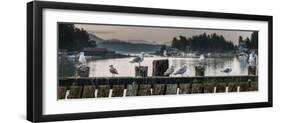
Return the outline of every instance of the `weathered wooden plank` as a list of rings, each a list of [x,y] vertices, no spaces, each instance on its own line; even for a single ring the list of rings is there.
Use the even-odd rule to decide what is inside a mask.
[[[127,87],[126,96],[137,96],[138,88],[138,84],[133,84],[135,83],[131,84],[128,84]]]
[[[105,97],[109,97],[110,85],[99,85],[98,88],[98,92],[97,96],[98,98]]]
[[[70,81],[72,80],[66,79],[61,80],[66,83],[59,84],[57,99],[64,99],[67,89],[70,92],[68,97],[69,99],[74,98],[91,98],[95,97],[94,92],[95,94],[95,89],[90,89],[93,84],[101,86],[97,88],[98,90],[98,97],[109,97],[110,86],[112,86],[112,97],[119,96],[123,96],[123,92],[122,88],[125,88],[123,84],[127,84],[126,89],[126,96],[138,96],[151,95],[177,94],[177,89],[179,86],[179,94],[200,93],[214,93],[214,87],[216,87],[216,91],[217,93],[221,92],[225,92],[227,86],[228,88],[228,92],[236,92],[239,85],[240,92],[247,91],[258,91],[258,80],[257,76],[227,76],[211,77],[207,77],[139,77],[135,78],[127,77],[108,77],[110,78],[103,77],[99,78],[91,79],[83,77],[75,79],[76,80],[73,82]],[[151,85],[153,85],[152,88],[153,91],[151,91]],[[193,86],[189,86],[192,82]],[[73,83],[69,85],[67,83]],[[138,87],[140,83],[141,87]],[[115,90],[119,90],[118,92]]]
[[[255,76],[212,76],[204,77],[200,76],[182,77],[175,77],[153,76],[151,77],[79,77],[81,78],[68,77],[60,78],[59,82],[59,86],[69,86],[73,85],[74,81],[77,85],[85,86],[83,85],[91,85],[94,83],[98,85],[104,85],[109,83],[124,84],[122,85],[128,84],[132,84],[132,82],[136,82],[136,84],[139,84],[149,82],[155,82],[155,81],[159,84],[164,84],[183,83],[191,83],[195,80],[202,81],[208,80],[207,81],[224,82],[243,82],[249,80],[247,79],[255,80],[259,77]]]
[[[164,76],[164,72],[168,69],[169,65],[169,60],[168,59],[164,59],[162,60],[153,60],[153,61],[152,65],[153,63],[152,76]]]
[[[258,91],[258,82],[250,82],[249,92],[250,91]]]
[[[205,74],[205,67],[200,65],[201,66],[195,66],[195,76],[204,76]]]
[[[177,89],[178,85],[176,84],[166,84],[166,90],[165,94],[168,95],[176,94],[177,93]]]
[[[93,85],[87,85],[89,86],[84,86],[82,97],[83,98],[95,98],[95,93],[94,95],[96,87]]]
[[[240,90],[238,91],[242,92],[249,91],[249,82],[240,82],[239,84]]]
[[[248,75],[256,75],[256,66],[248,66]]]
[[[196,81],[195,83],[192,83],[191,87],[192,85],[191,92],[192,93],[203,93],[204,90],[203,86],[204,85],[200,82],[197,83]]]
[[[88,77],[89,75],[90,67],[89,67],[85,65],[82,65],[78,67],[76,71],[77,75],[81,77]]]
[[[70,93],[69,94],[68,99],[72,99],[81,98],[81,94],[82,92],[83,86],[70,86],[69,91],[70,89]]]
[[[214,93],[214,88],[216,84],[215,82],[205,82],[203,83],[204,93]]]
[[[220,93],[225,92],[227,86],[226,82],[219,82],[217,83],[216,84],[216,93]]]
[[[61,99],[65,99],[65,96],[67,89],[66,87],[59,87],[58,90],[58,97],[56,98]]]
[[[151,84],[140,84],[139,86],[137,95],[140,96],[144,96],[151,95]]]
[[[191,84],[179,84],[179,94],[190,94],[191,92]]]
[[[165,84],[154,84],[153,87],[153,91],[152,95],[164,95],[165,93]]]
[[[239,84],[238,82],[229,82],[228,85],[228,92],[237,92],[237,88]]]
[[[122,97],[123,95],[123,94],[125,87],[124,85],[113,85],[112,90],[113,90],[112,93],[112,97]]]
[[[147,77],[148,71],[148,66],[136,66],[135,69],[135,76],[138,77]]]

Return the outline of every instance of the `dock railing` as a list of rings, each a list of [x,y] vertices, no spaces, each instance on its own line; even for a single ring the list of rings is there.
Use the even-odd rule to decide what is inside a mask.
[[[192,94],[199,93],[226,93],[233,92],[258,91],[258,76],[251,75],[247,76],[201,76],[195,77],[160,77],[156,76],[150,77],[81,77],[77,78],[73,77],[69,77],[59,78],[58,89],[58,99],[70,99],[93,98],[101,98],[120,97],[139,96],[162,95]]]

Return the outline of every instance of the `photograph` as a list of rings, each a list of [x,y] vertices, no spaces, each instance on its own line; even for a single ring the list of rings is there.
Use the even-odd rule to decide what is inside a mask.
[[[94,2],[84,3],[80,1],[72,2],[32,1],[27,4],[26,56],[27,60],[26,119],[32,122],[43,122],[122,117],[169,114],[258,108],[273,107],[273,48],[273,20],[273,16],[260,13],[253,14],[232,10],[228,12],[218,11],[207,11],[201,8],[197,10],[189,10],[176,7],[170,8],[165,7],[161,8],[145,6],[141,7],[124,5],[98,4]]]
[[[235,93],[253,91],[258,91],[258,37],[259,32],[255,30],[243,30],[223,29],[201,28],[175,27],[165,27],[138,25],[126,25],[79,23],[71,23],[57,22],[58,42],[57,53],[58,95],[57,99],[61,100],[72,99],[121,97],[124,98],[134,96],[155,96],[176,95],[216,93]]]

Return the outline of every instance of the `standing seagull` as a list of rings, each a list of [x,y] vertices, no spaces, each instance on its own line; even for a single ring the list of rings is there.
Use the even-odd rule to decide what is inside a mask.
[[[163,52],[163,56],[166,57],[168,57],[167,52],[165,49]]]
[[[187,66],[185,65],[182,67],[173,74],[176,75],[181,74],[182,77],[183,75],[187,70]]]
[[[79,63],[83,64],[81,65],[86,65],[86,61],[87,63],[85,56],[84,57],[84,52],[80,52],[79,61],[78,59]]]
[[[204,54],[201,54],[199,60],[200,63],[204,63],[205,62],[205,58]]]
[[[133,59],[131,59],[133,60],[129,62],[131,63],[139,63],[139,67],[140,65],[140,64],[144,59],[144,52],[142,52],[138,55],[136,55],[138,56]]]
[[[167,69],[164,73],[164,76],[170,76],[170,73],[171,75],[174,71],[175,66],[172,65],[171,67]]]
[[[222,70],[220,71],[228,74],[232,71],[232,68],[230,67],[226,67]]]
[[[109,70],[112,75],[113,78],[115,74],[118,74],[118,72],[116,68],[115,69],[113,65],[108,66],[111,68]]]
[[[256,64],[256,57],[254,52],[252,52],[251,54],[250,52],[248,63],[249,61],[249,66],[255,66]]]

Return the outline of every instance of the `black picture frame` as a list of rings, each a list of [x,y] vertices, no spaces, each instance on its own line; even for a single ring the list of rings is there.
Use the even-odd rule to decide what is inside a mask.
[[[272,90],[272,79],[273,75],[272,73],[273,55],[272,45],[273,29],[273,16],[239,14],[228,13],[206,12],[196,11],[176,10],[164,9],[148,8],[132,7],[118,6],[100,5],[86,4],[74,3],[52,2],[38,1],[34,1],[27,3],[27,120],[34,122],[55,121],[71,120],[100,118],[113,117],[133,116],[140,115],[152,115],[159,114],[180,113],[190,112],[209,111],[220,110],[239,109],[252,108],[267,107],[272,107],[273,103]],[[96,112],[86,113],[58,114],[59,115],[43,115],[42,104],[43,104],[42,91],[43,90],[42,79],[43,70],[42,63],[42,53],[43,53],[42,49],[43,45],[42,40],[42,19],[43,15],[42,10],[46,8],[53,9],[76,10],[107,12],[127,13],[138,14],[160,15],[179,16],[211,18],[249,20],[264,21],[268,22],[268,101],[264,102],[234,104],[214,105],[200,106],[182,107],[168,108],[146,109],[119,111]]]

